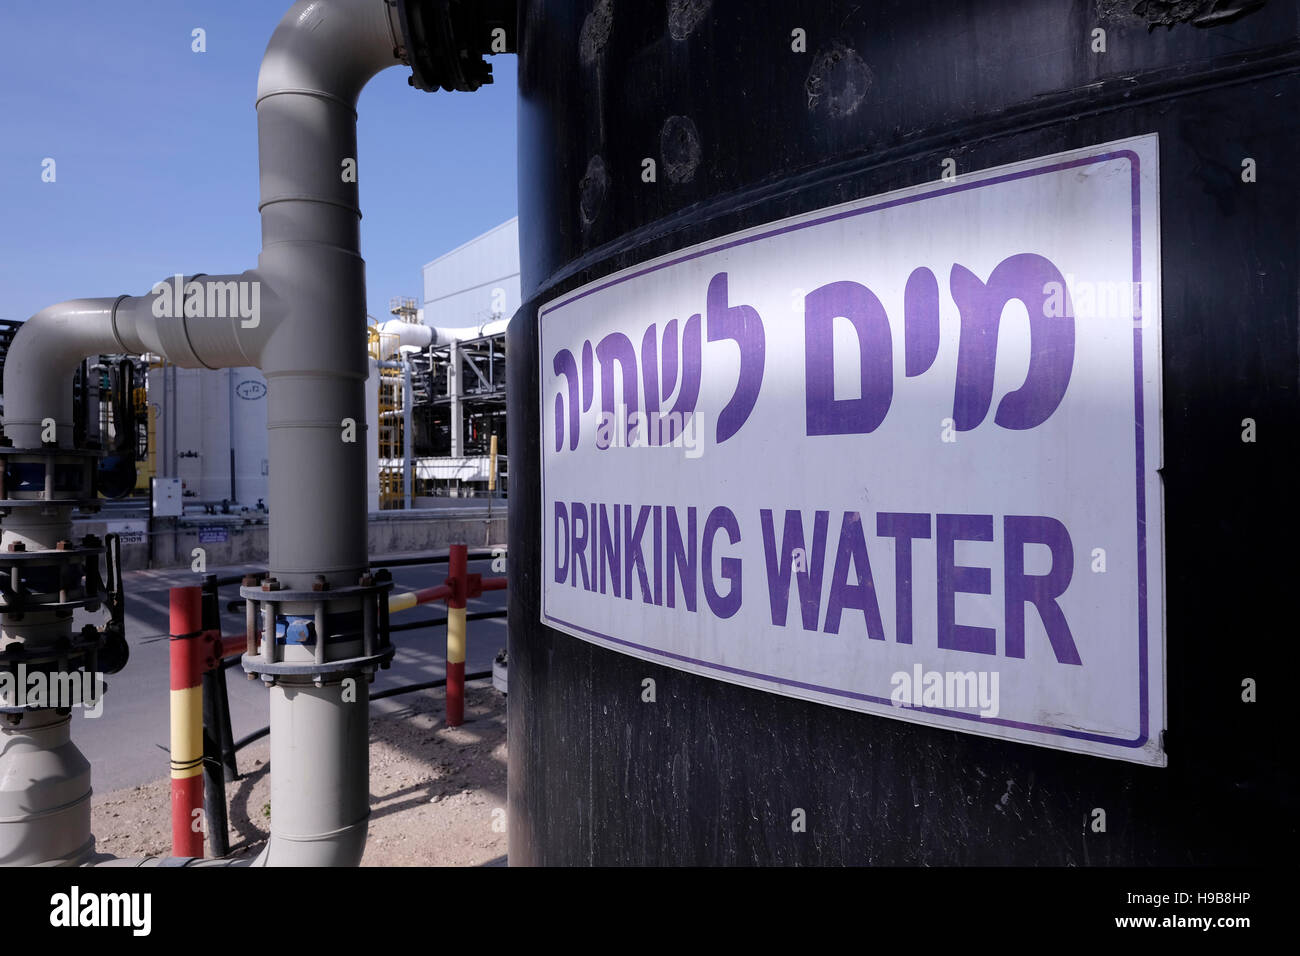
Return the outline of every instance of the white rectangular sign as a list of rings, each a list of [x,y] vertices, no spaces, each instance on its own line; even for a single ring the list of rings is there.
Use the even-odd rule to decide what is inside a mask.
[[[121,545],[138,544],[145,543],[147,534],[146,522],[135,520],[124,520],[106,523],[106,533],[118,534]]]
[[[1158,142],[1149,135],[978,172],[824,209],[715,240],[618,273],[550,302],[540,310],[543,575],[542,621],[582,639],[669,666],[770,691],[904,720],[1135,762],[1165,765],[1161,459]]]

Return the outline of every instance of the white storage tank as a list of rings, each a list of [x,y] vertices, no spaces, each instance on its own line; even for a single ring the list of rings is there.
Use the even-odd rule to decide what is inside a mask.
[[[186,504],[229,502],[250,508],[267,499],[268,474],[267,387],[262,373],[253,367],[216,370],[178,368],[170,365],[149,370],[149,401],[156,413],[154,458],[157,477],[181,477]]]

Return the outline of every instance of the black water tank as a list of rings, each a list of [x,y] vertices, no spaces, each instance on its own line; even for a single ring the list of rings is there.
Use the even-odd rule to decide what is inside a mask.
[[[1296,809],[1287,705],[1295,638],[1295,451],[1300,423],[1297,318],[1300,137],[1300,8],[1290,0],[900,0],[790,4],[776,0],[522,0],[520,6],[519,177],[523,307],[510,324],[510,857],[513,864],[760,864],[779,863],[1060,864],[1247,863],[1294,859]],[[745,688],[610,651],[542,625],[538,307],[600,277],[703,241],[819,208],[936,180],[949,157],[963,173],[1150,133],[1159,134],[1160,283],[1162,300],[1165,600],[1168,767],[1149,767],[914,724]],[[641,702],[643,678],[656,679],[657,703]],[[657,160],[657,182],[643,182],[644,158]],[[1257,681],[1258,701],[1243,703],[1244,679]],[[806,812],[806,833],[791,828],[792,807]],[[1254,419],[1258,440],[1242,443],[1245,418]],[[1094,829],[1095,808],[1106,809],[1106,832]]]

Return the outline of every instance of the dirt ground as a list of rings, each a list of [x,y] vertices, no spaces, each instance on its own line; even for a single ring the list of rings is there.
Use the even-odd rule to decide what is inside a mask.
[[[449,729],[443,722],[444,697],[441,688],[399,697],[406,709],[396,714],[371,717],[371,819],[363,866],[469,866],[505,863],[506,744],[505,698],[485,680],[467,686],[464,725]],[[143,786],[93,796],[91,821],[99,852],[121,857],[170,856],[170,783],[165,777]],[[227,785],[231,856],[257,855],[264,845],[270,824],[269,738],[262,738],[239,753],[240,780]]]

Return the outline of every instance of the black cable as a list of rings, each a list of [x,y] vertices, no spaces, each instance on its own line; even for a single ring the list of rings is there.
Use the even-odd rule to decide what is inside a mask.
[[[444,686],[447,681],[442,679],[387,689],[371,696],[370,702],[407,693]],[[235,742],[232,748],[237,751],[269,734],[270,730],[269,726],[260,729]],[[464,678],[466,682],[484,679],[492,677],[492,670],[467,674]]]
[[[384,690],[370,696],[371,702],[382,699],[407,693],[444,686],[446,682],[446,678]],[[465,681],[484,679],[493,676],[490,670],[465,675]]]
[[[415,630],[447,624],[447,617],[440,617],[427,620],[406,622],[395,625],[390,624],[388,632]],[[466,622],[481,620],[504,618],[508,616],[508,610],[504,609],[498,610],[466,613]]]

